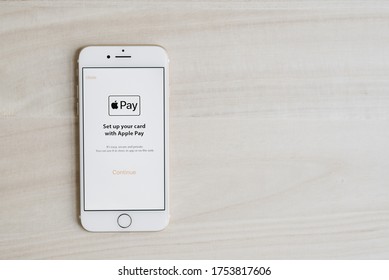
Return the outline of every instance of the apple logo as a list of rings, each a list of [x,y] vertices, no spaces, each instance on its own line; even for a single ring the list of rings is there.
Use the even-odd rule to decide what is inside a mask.
[[[116,100],[114,101],[116,102],[112,102],[111,107],[113,109],[118,109],[118,104]]]

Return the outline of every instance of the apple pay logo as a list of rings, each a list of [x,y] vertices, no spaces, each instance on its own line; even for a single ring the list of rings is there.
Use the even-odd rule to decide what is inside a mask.
[[[140,114],[140,108],[141,104],[139,95],[110,95],[108,98],[108,114],[111,116],[139,116]]]

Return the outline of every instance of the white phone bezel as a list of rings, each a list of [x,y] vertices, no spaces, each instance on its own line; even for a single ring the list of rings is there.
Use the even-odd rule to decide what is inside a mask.
[[[148,45],[144,46],[90,46],[83,48],[80,52],[78,60],[78,98],[80,154],[80,217],[82,226],[89,231],[96,232],[129,231],[158,231],[163,229],[168,225],[170,216],[169,211],[169,124],[169,60],[166,52],[162,47],[153,45]],[[84,211],[84,205],[83,154],[83,124],[82,120],[83,116],[83,90],[82,71],[83,67],[164,67],[165,79],[165,87],[165,151],[165,211]],[[123,228],[118,225],[118,217],[122,214],[127,214],[131,217],[132,221],[131,225],[127,228]],[[127,59],[114,57],[124,55],[132,57]],[[106,58],[109,54],[110,58]]]

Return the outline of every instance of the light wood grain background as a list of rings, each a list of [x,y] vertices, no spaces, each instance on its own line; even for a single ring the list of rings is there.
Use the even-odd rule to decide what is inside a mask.
[[[175,259],[230,258],[285,259],[388,259],[389,255],[389,8],[385,2],[369,1],[350,4],[324,1],[197,2],[45,1],[0,2],[0,259],[7,259]],[[169,52],[171,67],[171,223],[165,231],[155,233],[95,234],[84,231],[78,221],[79,197],[75,67],[77,51],[84,46],[96,44],[143,44],[162,44]]]

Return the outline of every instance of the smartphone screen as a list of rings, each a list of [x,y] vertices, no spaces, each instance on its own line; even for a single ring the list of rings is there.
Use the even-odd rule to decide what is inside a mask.
[[[165,86],[165,67],[83,67],[81,95],[83,107],[82,113],[83,133],[83,177],[84,211],[160,211],[165,210]]]

